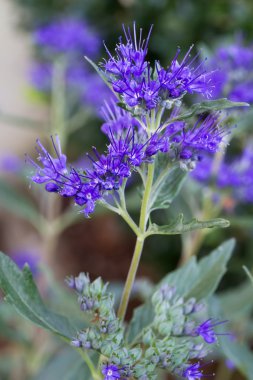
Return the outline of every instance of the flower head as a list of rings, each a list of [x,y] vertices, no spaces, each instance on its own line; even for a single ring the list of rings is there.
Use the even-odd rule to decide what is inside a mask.
[[[218,342],[217,341],[217,336],[220,335],[228,335],[223,333],[224,334],[217,333],[214,331],[214,327],[218,326],[227,322],[228,321],[220,321],[214,322],[216,321],[212,319],[208,319],[208,320],[199,325],[194,331],[194,334],[201,336],[205,341],[205,342],[210,344]]]
[[[111,380],[120,379],[121,377],[120,373],[120,369],[115,365],[107,363],[102,368],[102,373],[104,376],[104,380]]]
[[[182,375],[182,376],[188,380],[198,380],[205,377],[207,376],[203,374],[201,370],[205,365],[203,365],[201,366],[199,362],[197,362],[187,367],[184,371]]]
[[[252,77],[253,67],[253,46],[245,46],[243,43],[242,38],[237,39],[236,41],[226,46],[218,47],[215,51],[209,66],[214,66],[220,68],[214,73],[214,78],[217,84],[213,94],[215,98],[226,97],[234,101],[242,101],[251,103],[253,100],[253,93],[252,89],[253,83]]]
[[[148,50],[148,44],[152,28],[150,28],[147,38],[142,40],[142,29],[140,29],[139,38],[137,35],[135,23],[132,36],[130,29],[124,29],[125,39],[125,43],[123,43],[121,38],[115,49],[116,53],[114,57],[108,50],[109,58],[103,65],[108,80],[112,85],[114,91],[118,93],[123,102],[130,108],[135,107],[143,109],[145,111],[153,109],[161,105],[166,106],[166,103],[172,100],[179,99],[187,93],[200,93],[209,98],[214,86],[213,80],[213,76],[202,69],[202,63],[197,63],[198,55],[191,59],[190,55],[192,48],[190,48],[180,63],[178,59],[180,48],[177,52],[170,65],[165,70],[157,61],[153,69],[146,59]]]
[[[230,132],[229,128],[220,125],[219,118],[219,113],[205,117],[201,116],[193,126],[186,122],[173,122],[166,127],[164,132],[159,128],[151,137],[147,144],[146,152],[147,156],[153,156],[159,151],[169,154],[171,158],[183,161],[192,161],[190,162],[198,161],[208,153],[212,154],[218,151],[225,142],[225,138]]]
[[[36,44],[45,48],[54,53],[63,53],[67,52],[71,53],[84,54],[91,56],[96,55],[99,49],[99,40],[96,34],[92,31],[91,31],[90,27],[80,20],[72,18],[67,18],[58,20],[46,25],[44,25],[37,29],[34,34],[34,39]]]
[[[102,132],[109,136],[113,134],[119,135],[123,132],[129,129],[131,125],[132,130],[143,131],[139,121],[128,112],[117,105],[114,100],[111,100],[110,103],[104,102],[104,104],[101,108],[101,115],[104,121],[101,128]]]
[[[231,199],[238,202],[244,202],[253,203],[253,194],[252,190],[253,186],[253,165],[252,142],[250,141],[246,146],[241,154],[232,160],[226,157],[224,161],[217,167],[215,171],[212,169],[216,166],[215,162],[210,155],[204,156],[202,161],[197,166],[192,174],[193,178],[199,182],[206,184],[208,184],[212,179],[219,191],[223,189],[229,191]]]

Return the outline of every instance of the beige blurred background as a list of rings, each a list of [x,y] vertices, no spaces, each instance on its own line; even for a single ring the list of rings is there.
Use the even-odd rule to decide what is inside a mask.
[[[31,62],[31,36],[18,29],[18,12],[10,0],[0,0],[0,44],[1,48],[0,53],[0,112],[27,117],[37,120],[46,120],[47,116],[47,110],[41,104],[33,103],[28,99],[27,76]],[[9,125],[0,118],[1,137],[0,140],[0,156],[7,154],[17,153],[22,156],[28,146],[32,145],[38,133],[30,127],[22,127],[13,125]]]

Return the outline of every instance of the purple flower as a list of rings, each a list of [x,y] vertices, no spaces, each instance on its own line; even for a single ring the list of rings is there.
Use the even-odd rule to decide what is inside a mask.
[[[12,252],[10,256],[19,268],[22,270],[25,264],[28,264],[31,271],[34,276],[37,274],[38,270],[38,266],[40,259],[38,255],[33,252],[26,250],[20,250],[13,252]]]
[[[195,329],[193,334],[199,336],[200,336],[204,339],[206,343],[210,344],[218,342],[217,341],[217,336],[220,335],[229,335],[227,334],[216,333],[213,328],[222,324],[227,323],[227,321],[223,321],[215,322],[215,320],[211,319],[209,319],[201,324],[196,328]]]
[[[215,115],[210,115],[203,119],[201,116],[198,120],[193,127],[188,129],[184,128],[182,132],[181,136],[175,136],[174,140],[178,143],[179,142],[181,146],[180,158],[184,159],[188,159],[194,155],[199,155],[204,152],[209,153],[214,153],[219,150],[221,143],[225,140],[223,138],[231,132],[225,127],[220,127],[218,120],[218,114],[213,114]]]
[[[207,377],[202,373],[201,368],[203,368],[203,364],[202,367],[199,362],[191,365],[186,368],[183,373],[182,376],[188,380],[198,380],[202,378]]]
[[[202,183],[208,184],[212,179],[218,189],[226,189],[230,191],[230,194],[234,200],[252,203],[253,201],[253,163],[252,142],[249,142],[244,149],[243,153],[232,161],[227,158],[223,163],[222,161],[215,171],[214,168],[215,164],[211,156],[203,156],[203,160],[198,164],[192,175],[194,179]]]
[[[144,158],[143,145],[135,141],[135,133],[130,126],[124,135],[124,132],[119,136],[110,135],[110,143],[105,154],[99,154],[95,147],[93,148],[94,156],[88,155],[92,165],[81,172],[76,169],[67,165],[67,158],[61,151],[60,142],[57,135],[55,141],[52,137],[52,141],[55,153],[55,158],[51,155],[38,139],[37,142],[38,162],[40,160],[41,166],[28,157],[28,161],[34,166],[35,172],[31,177],[32,181],[39,184],[45,184],[45,189],[49,192],[56,192],[65,197],[73,197],[77,205],[84,206],[84,213],[87,217],[94,211],[96,202],[104,197],[111,191],[117,191],[125,178],[129,178],[134,168],[140,166]]]
[[[181,62],[178,61],[180,50],[179,48],[169,67],[165,69],[158,62],[155,63],[155,67],[151,68],[150,64],[146,59],[148,48],[148,44],[152,28],[150,28],[147,38],[142,41],[142,29],[140,29],[139,37],[137,36],[135,23],[133,29],[132,35],[130,28],[126,29],[123,27],[125,38],[125,43],[123,43],[121,38],[115,49],[116,53],[114,57],[107,49],[109,59],[103,63],[106,75],[114,90],[128,107],[140,107],[145,110],[151,110],[161,105],[166,107],[166,102],[180,98],[187,93],[200,93],[206,97],[210,97],[214,85],[213,80],[213,76],[202,69],[202,63],[197,63],[198,57],[190,58],[192,47],[190,48]]]
[[[140,132],[144,132],[142,128],[139,121],[128,112],[123,109],[116,104],[114,100],[109,103],[105,102],[104,106],[101,109],[101,115],[105,122],[103,123],[101,128],[102,132],[109,136],[113,134],[119,135],[123,132],[127,131],[131,125],[132,129]]]
[[[37,64],[33,64],[32,68],[30,69],[29,76],[30,82],[34,88],[35,88],[39,91],[45,92],[49,92],[51,91],[52,81],[52,65],[49,63],[35,63]]]
[[[214,74],[213,78],[217,84],[213,94],[213,98],[226,97],[234,101],[253,102],[253,92],[252,90],[253,82],[251,78],[253,70],[253,46],[244,46],[242,39],[237,39],[237,41],[227,46],[219,47],[214,53],[210,66],[220,67]]]
[[[23,162],[18,156],[14,155],[4,155],[0,157],[0,169],[8,173],[20,174],[24,171]]]
[[[229,359],[226,359],[225,362],[226,366],[229,370],[233,371],[236,367],[233,361]]]
[[[200,117],[196,123],[192,126],[185,122],[175,122],[167,126],[164,133],[160,133],[160,128],[152,135],[149,142],[148,141],[146,152],[147,156],[151,156],[155,154],[159,151],[169,154],[172,159],[196,161],[198,161],[208,153],[214,153],[220,149],[226,135],[230,133],[230,129],[220,126],[217,113],[213,115],[210,115],[204,118]]]
[[[121,377],[120,373],[120,369],[115,365],[107,363],[108,364],[103,365],[102,369],[102,373],[104,376],[104,380],[111,380],[120,379]]]
[[[84,65],[71,63],[66,68],[65,76],[66,94],[71,94],[72,98],[75,97],[78,103],[97,109],[102,105],[104,101],[109,95],[109,89],[97,75],[89,72]],[[34,64],[29,73],[30,81],[33,87],[39,91],[43,92],[50,93],[52,89],[53,73],[53,64],[48,62],[46,63],[38,63]]]
[[[98,52],[100,45],[98,37],[90,28],[87,24],[80,20],[72,18],[67,18],[52,22],[37,29],[34,34],[34,39],[36,44],[49,50],[49,52],[58,53],[69,53],[73,54],[95,56]]]

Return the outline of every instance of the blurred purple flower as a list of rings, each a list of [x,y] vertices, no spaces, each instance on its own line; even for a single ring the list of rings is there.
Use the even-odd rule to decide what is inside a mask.
[[[214,174],[213,171],[213,159],[209,156],[203,157],[203,159],[192,173],[192,177],[199,182],[207,184],[212,181],[216,185],[217,189],[221,189],[228,190],[233,198],[238,201],[253,203],[253,143],[249,142],[240,156],[237,157],[232,160],[226,160],[220,164],[220,165]]]
[[[34,276],[37,274],[38,270],[38,266],[40,259],[37,252],[26,250],[17,250],[12,252],[11,252],[10,256],[19,268],[22,270],[25,264],[28,264],[31,271]]]
[[[97,55],[100,47],[100,40],[97,35],[85,22],[78,19],[70,18],[57,20],[49,24],[39,27],[34,33],[34,38],[35,44],[45,48],[54,53],[77,54],[81,56],[86,55],[93,57]]]
[[[229,45],[217,48],[213,55],[210,66],[220,69],[213,73],[214,79],[217,84],[212,96],[216,98],[227,97],[234,101],[253,102],[253,81],[252,77],[253,73],[253,46],[244,46],[242,39],[242,38]]]
[[[21,160],[18,156],[14,155],[5,155],[1,157],[0,158],[0,169],[4,172],[10,173],[19,174],[24,170],[24,165],[23,160]]]
[[[110,91],[97,74],[91,73],[88,71],[84,65],[72,65],[67,68],[65,77],[67,89],[67,93],[69,93],[76,96],[78,102],[82,104],[98,110],[102,105],[105,99],[110,95]],[[52,84],[53,67],[52,63],[35,63],[30,71],[30,80],[32,85],[39,91],[49,93],[51,92]]]

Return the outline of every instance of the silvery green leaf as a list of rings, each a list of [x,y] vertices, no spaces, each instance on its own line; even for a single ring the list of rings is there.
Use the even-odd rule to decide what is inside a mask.
[[[181,188],[186,177],[187,172],[183,170],[177,165],[172,166],[168,158],[164,155],[157,154],[155,161],[155,176],[154,181],[151,192],[149,204],[149,208],[150,212],[159,209],[164,209],[169,207],[172,202],[179,192]]]
[[[222,99],[206,101],[192,105],[189,110],[175,118],[177,120],[184,120],[189,118],[195,115],[196,114],[200,114],[206,112],[216,111],[231,108],[238,107],[242,107],[249,106],[249,104],[244,102],[235,102],[231,101],[226,98],[220,98]]]
[[[99,66],[86,56],[84,57],[87,61],[95,70],[107,86],[108,86],[113,92],[112,87],[108,81],[104,73],[99,67]]]
[[[188,290],[185,296],[187,297],[194,297],[198,300],[209,297],[214,293],[218,286],[223,276],[227,270],[227,264],[230,259],[232,255],[233,250],[235,246],[235,239],[230,239],[221,244],[219,247],[214,250],[207,256],[200,260],[198,267],[198,277],[196,280]]]
[[[25,197],[19,193],[10,185],[6,182],[0,179],[0,201],[1,207],[20,217],[28,221],[34,225],[38,230],[40,227],[40,222],[42,217],[37,210],[34,204]]]
[[[243,266],[243,269],[251,282],[253,285],[253,276],[249,269],[245,266]]]
[[[70,323],[67,318],[64,317],[49,310],[44,304],[41,298],[35,283],[34,283],[31,271],[27,265],[21,271],[9,257],[0,252],[0,289],[4,292],[6,301],[14,307],[22,316],[43,328],[63,337],[65,339],[70,340],[75,335],[76,330]]]
[[[195,257],[191,259],[182,267],[168,275],[161,281],[160,285],[164,283],[171,285],[175,285],[179,294],[184,297],[188,298],[193,297],[199,300],[206,298],[213,294],[226,271],[227,265],[235,245],[234,239],[230,239],[222,244],[208,255],[202,259],[197,264],[196,258]]]
[[[76,351],[71,348],[65,348],[55,354],[46,364],[32,380],[53,380],[57,379],[66,380],[76,380],[91,379],[89,370],[84,361],[81,357]]]
[[[233,341],[227,337],[228,338],[221,339],[220,341],[220,345],[221,351],[225,354],[227,358],[231,360],[238,369],[245,375],[246,379],[251,380],[253,380],[253,355],[251,351],[246,345],[245,343],[236,341]]]
[[[240,286],[221,293],[217,296],[224,315],[229,315],[229,319],[232,320],[239,319],[246,314],[250,313],[253,308],[253,288],[251,283],[247,282]]]
[[[138,343],[138,338],[142,330],[150,324],[151,324],[154,318],[154,312],[153,307],[150,302],[146,302],[144,305],[137,307],[134,311],[133,316],[129,324],[127,332],[127,340],[130,344],[134,341]]]
[[[200,221],[196,219],[193,219],[185,223],[183,214],[179,214],[176,220],[172,221],[169,225],[160,226],[154,223],[150,224],[150,225],[147,231],[146,236],[155,235],[171,235],[180,234],[198,229],[211,228],[217,228],[217,227],[221,228],[228,227],[229,223],[227,220],[220,218],[213,219],[205,221]]]

